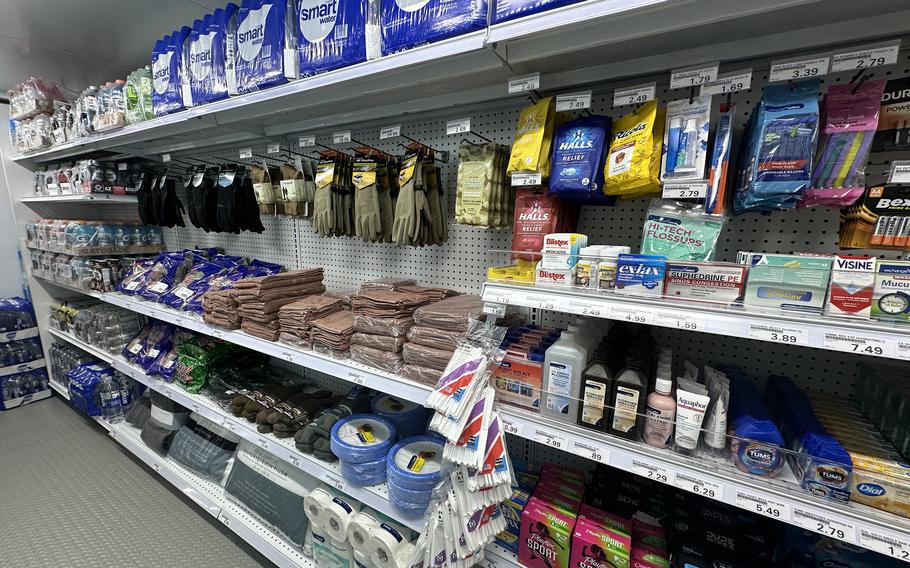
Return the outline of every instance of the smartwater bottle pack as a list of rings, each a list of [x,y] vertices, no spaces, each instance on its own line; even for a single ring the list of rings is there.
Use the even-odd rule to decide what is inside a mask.
[[[194,105],[199,105],[229,97],[226,71],[226,66],[228,22],[233,18],[238,7],[230,2],[226,7],[206,16],[194,26],[188,41],[186,66],[192,100]]]
[[[610,133],[610,118],[600,115],[580,118],[565,123],[557,127],[554,139],[549,182],[549,192],[556,195],[561,199],[572,201],[582,201],[588,203],[612,204],[615,198],[605,196],[602,191],[604,174],[602,166]]]
[[[236,48],[234,63],[238,93],[249,93],[286,82],[287,78],[296,77],[296,20],[293,0],[245,0],[237,13],[234,41]]]
[[[580,0],[494,0],[494,6],[492,18],[492,23],[499,23],[564,6],[578,2]]]
[[[299,76],[304,77],[362,62],[367,59],[366,23],[369,7],[374,0],[299,0],[297,13],[298,19],[298,30]]]
[[[169,36],[166,36],[157,42],[152,54],[152,68],[153,80],[152,101],[155,114],[159,116],[185,109],[181,85],[182,61],[181,53],[183,44],[191,32],[189,27],[185,26]]]
[[[380,20],[382,33],[382,54],[386,55],[420,45],[437,41],[484,28],[486,24],[488,0],[382,0]]]

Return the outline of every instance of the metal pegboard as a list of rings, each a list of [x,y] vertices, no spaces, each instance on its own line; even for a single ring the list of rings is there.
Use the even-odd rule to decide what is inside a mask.
[[[182,248],[207,247],[220,247],[228,254],[248,257],[281,264],[290,268],[297,267],[296,228],[294,219],[288,217],[261,215],[261,221],[266,230],[262,233],[243,232],[238,234],[219,232],[206,232],[191,226],[186,218],[187,227],[164,230],[165,242],[169,250],[178,250]]]

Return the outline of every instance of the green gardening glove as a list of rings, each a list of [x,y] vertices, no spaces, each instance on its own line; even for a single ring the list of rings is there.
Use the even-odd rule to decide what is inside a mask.
[[[333,197],[332,185],[334,165],[332,161],[328,160],[324,160],[319,163],[317,170],[316,185],[317,188],[314,199],[314,228],[317,234],[321,236],[331,236],[334,228]]]
[[[406,157],[402,165],[399,176],[399,184],[400,188],[396,204],[392,235],[393,242],[399,246],[405,246],[413,244],[412,235],[418,226],[419,219],[415,214],[415,188],[417,177],[418,158],[415,153]]]
[[[372,160],[360,160],[354,163],[354,171],[352,179],[355,193],[355,235],[362,238],[366,242],[375,242],[381,238],[381,224],[377,174],[377,163]]]

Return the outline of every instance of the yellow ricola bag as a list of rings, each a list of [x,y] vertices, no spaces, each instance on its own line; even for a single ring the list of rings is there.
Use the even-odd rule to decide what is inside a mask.
[[[658,110],[656,101],[648,101],[636,111],[620,117],[613,124],[610,148],[604,168],[604,193],[608,195],[616,195],[625,200],[660,192],[659,176],[663,128],[665,109]]]
[[[542,167],[548,167],[549,142],[546,146],[548,151],[543,152],[548,125],[550,136],[552,137],[555,108],[551,97],[543,97],[536,103],[522,110],[520,114],[516,129],[515,137],[510,156],[507,172],[509,174],[516,171],[540,171]]]

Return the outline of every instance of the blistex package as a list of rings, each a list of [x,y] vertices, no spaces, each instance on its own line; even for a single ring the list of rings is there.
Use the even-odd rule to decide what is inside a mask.
[[[773,254],[739,252],[738,257],[739,262],[748,266],[749,270],[744,304],[748,306],[763,307],[773,307],[792,310],[820,312],[824,306],[832,264],[832,257]]]
[[[155,114],[159,116],[184,109],[184,102],[181,86],[182,64],[182,47],[191,30],[186,25],[182,29],[162,38],[156,44],[151,57],[153,80],[152,101]]]
[[[556,128],[554,140],[549,181],[549,190],[551,194],[556,194],[560,199],[593,203],[610,204],[611,200],[603,195],[603,165],[606,146],[610,131],[610,118],[598,115],[580,118],[564,123]]]
[[[297,74],[296,37],[297,39],[294,0],[244,0],[237,14],[233,45],[236,47],[234,62],[238,93],[248,93],[286,82],[287,78],[294,78]]]
[[[613,122],[612,135],[608,156],[604,168],[604,193],[608,195],[616,195],[623,199],[631,199],[660,191],[659,173],[664,124],[665,109],[658,109],[656,101],[649,101],[633,112],[625,115]]]
[[[377,11],[376,4],[379,0],[299,0],[297,9],[298,27],[297,39],[299,59],[299,76],[304,77],[365,61],[367,57],[367,31],[378,31],[375,26],[367,27],[368,12]]]
[[[579,0],[494,0],[494,5],[492,19],[493,24],[508,21],[525,16],[568,5],[578,2]]]
[[[195,25],[188,38],[185,63],[193,105],[199,105],[228,97],[228,85],[225,66],[228,28],[228,22],[233,19],[238,8],[235,4],[229,3],[226,7],[206,16]]]
[[[806,80],[798,83],[766,86],[758,110],[751,115],[746,131],[744,150],[741,154],[734,204],[737,213],[753,210],[773,210],[794,208],[801,199],[803,191],[810,183],[818,131],[819,113],[818,98],[819,80]]]
[[[667,106],[661,166],[661,179],[665,182],[706,179],[705,165],[706,161],[712,96],[702,96],[671,101]]]
[[[487,0],[381,0],[380,22],[382,34],[382,54],[386,55],[403,50],[481,29],[485,27],[488,8]]]
[[[878,319],[905,321],[910,320],[910,261],[896,261],[878,260],[877,265],[871,313],[872,317]]]
[[[652,200],[643,228],[641,254],[659,255],[671,259],[695,261],[708,261],[714,259],[717,241],[726,221],[724,216],[706,214],[700,204],[662,199]]]

